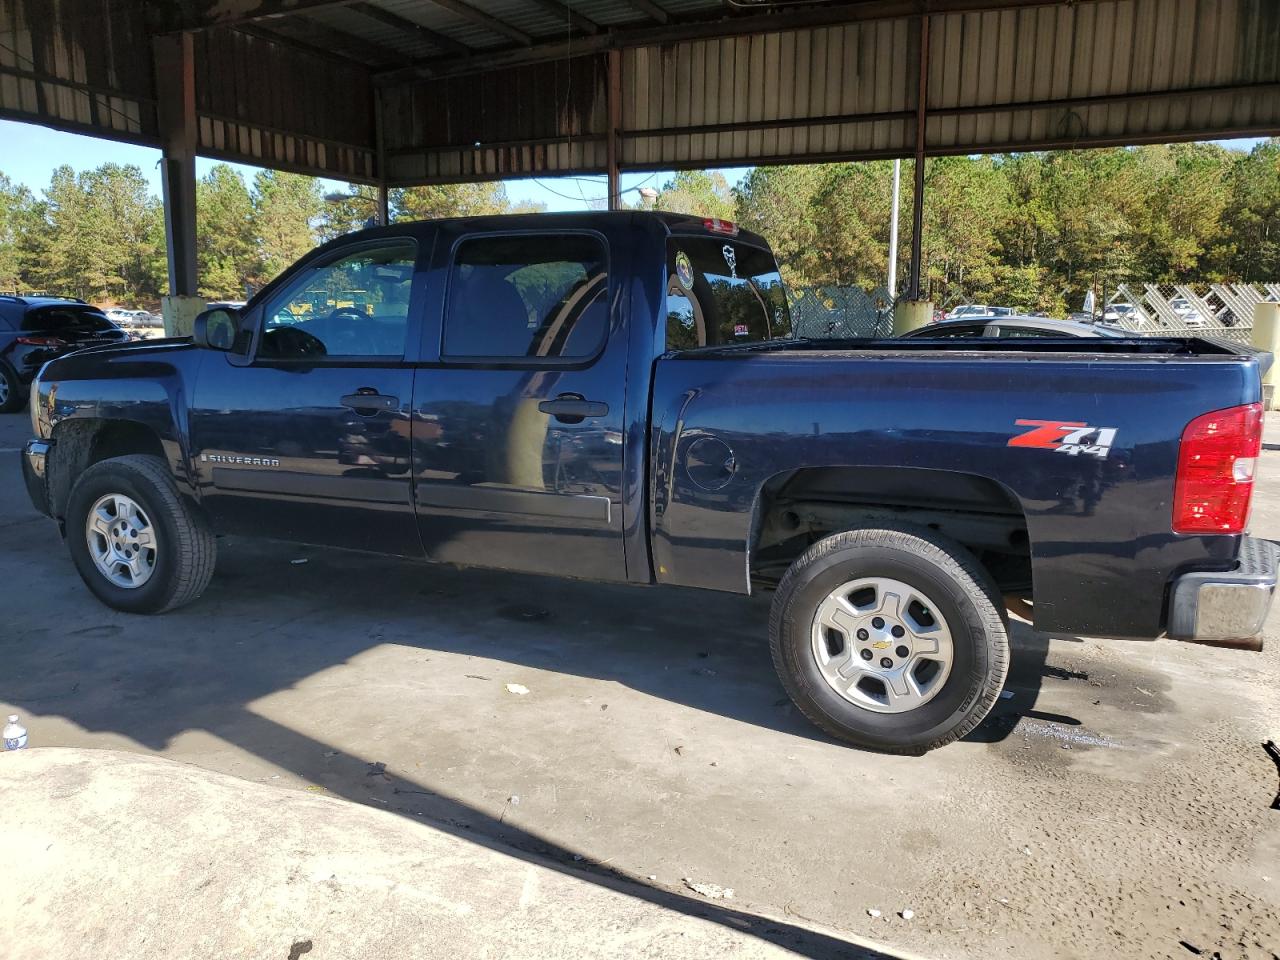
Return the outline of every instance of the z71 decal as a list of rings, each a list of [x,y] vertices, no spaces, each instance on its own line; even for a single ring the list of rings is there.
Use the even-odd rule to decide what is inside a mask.
[[[1010,439],[1007,445],[1011,447],[1022,447],[1049,450],[1074,456],[1083,454],[1103,458],[1108,456],[1118,428],[1108,427],[1096,427],[1080,422],[1019,419],[1014,422],[1018,426],[1032,428]]]

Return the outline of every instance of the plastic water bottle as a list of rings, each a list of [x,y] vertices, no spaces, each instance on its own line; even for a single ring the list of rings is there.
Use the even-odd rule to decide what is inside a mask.
[[[28,746],[28,737],[26,728],[20,724],[18,715],[9,715],[8,721],[3,730],[4,747],[6,751],[23,749]]]

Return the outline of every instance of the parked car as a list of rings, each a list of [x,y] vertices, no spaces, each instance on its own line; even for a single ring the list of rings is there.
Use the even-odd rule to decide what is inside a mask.
[[[946,320],[963,319],[985,316],[1008,316],[1014,313],[1013,308],[995,306],[972,304],[956,306],[946,316]]]
[[[21,409],[26,402],[30,383],[45,362],[89,345],[121,342],[130,339],[129,335],[114,323],[101,311],[81,301],[58,298],[0,295],[0,412],[11,412]]]
[[[130,325],[133,319],[133,315],[132,311],[117,307],[110,307],[101,311],[107,318],[117,325],[123,327]]]
[[[1106,306],[1101,320],[1112,323],[1129,322],[1139,326],[1145,319],[1134,305],[1126,303],[1113,303]]]
[[[348,234],[313,251],[238,310],[218,308],[198,316],[191,339],[92,348],[48,363],[37,380],[22,471],[33,503],[61,525],[75,568],[97,598],[119,611],[163,612],[193,601],[210,583],[220,531],[544,575],[773,595],[768,630],[775,669],[796,706],[828,734],[868,748],[917,753],[972,732],[1002,692],[1010,655],[1004,596],[1027,602],[1040,631],[1095,636],[1185,639],[1255,649],[1277,577],[1273,546],[1244,534],[1261,431],[1261,357],[1245,347],[1194,338],[974,339],[961,351],[940,340],[817,340],[795,337],[781,278],[767,242],[724,221],[631,211],[486,217],[401,224]],[[361,289],[363,308],[350,307],[339,291]]]
[[[1205,326],[1208,320],[1186,297],[1175,297],[1169,301],[1169,305],[1181,323],[1186,326],[1196,328]]]
[[[996,317],[988,316],[928,325],[903,334],[899,338],[926,339],[984,338],[1108,337],[1114,338],[1135,336],[1132,332],[1107,325],[1029,316]]]

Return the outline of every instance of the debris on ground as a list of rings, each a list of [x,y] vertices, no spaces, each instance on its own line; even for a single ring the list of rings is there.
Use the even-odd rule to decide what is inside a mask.
[[[505,619],[519,621],[537,621],[544,620],[550,617],[550,610],[532,605],[514,604],[500,608],[498,614]]]
[[[387,771],[385,762],[370,762],[365,776],[380,776],[389,782],[391,778]]]
[[[1012,699],[1015,695],[1013,691],[1003,691],[1000,695],[1000,699],[1007,700]]]
[[[472,679],[487,681],[492,680],[489,677],[481,675],[467,674],[466,677]]]
[[[656,881],[657,878],[656,875],[649,874],[651,875],[647,875],[646,879],[649,881]]]
[[[899,913],[900,917],[904,920],[911,921],[914,917],[914,911],[908,908],[909,909],[904,909]]]
[[[309,562],[309,558],[297,558],[290,561],[291,565],[300,565],[305,564]]]
[[[684,745],[678,745],[673,748],[673,752],[679,755],[683,755],[684,749]]]
[[[882,912],[878,909],[874,908],[868,908],[866,912],[867,912],[868,916],[874,919],[878,919],[882,916]]]
[[[722,887],[716,884],[696,882],[689,878],[683,878],[683,882],[689,889],[698,894],[709,899],[734,899],[734,889]]]
[[[515,683],[507,683],[505,686],[507,691],[510,693],[523,696],[529,693],[529,688],[521,684]]]

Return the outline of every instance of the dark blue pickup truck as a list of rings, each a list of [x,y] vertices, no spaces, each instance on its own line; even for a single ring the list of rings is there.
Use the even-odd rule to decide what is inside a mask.
[[[157,613],[196,599],[211,579],[217,531],[566,577],[746,593],[774,591],[769,629],[776,670],[798,707],[829,734],[866,747],[911,753],[953,741],[979,723],[1000,693],[1008,665],[1007,606],[1015,605],[1049,633],[1181,639],[1255,648],[1276,580],[1272,545],[1244,535],[1261,432],[1261,355],[1201,339],[832,341],[796,337],[778,270],[767,243],[727,222],[647,212],[498,217],[406,224],[354,233],[315,250],[239,310],[213,309],[199,317],[193,338],[91,348],[48,364],[34,385],[24,472],[34,503],[59,523],[81,576],[100,600],[120,610]]]

